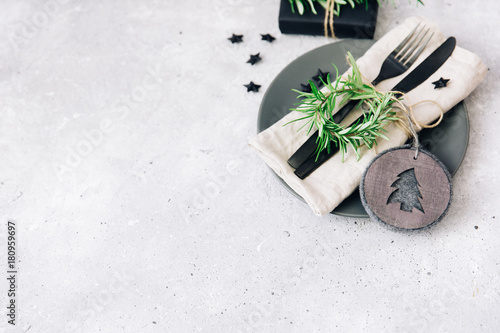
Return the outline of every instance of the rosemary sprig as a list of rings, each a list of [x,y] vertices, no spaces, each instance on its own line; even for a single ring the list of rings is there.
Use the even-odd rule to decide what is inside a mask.
[[[289,0],[290,5],[293,13],[295,13],[295,7],[301,16],[305,12],[306,8],[315,14],[317,13],[315,6],[316,3],[320,5],[326,9],[327,4],[327,0]],[[341,6],[349,4],[353,8],[358,5],[363,5],[367,6],[369,1],[376,1],[374,0],[333,0],[334,4],[334,9],[333,11],[335,16],[339,16],[340,12]],[[380,6],[381,2],[385,2],[388,0],[376,0]],[[422,0],[417,0],[417,4],[424,4]],[[394,0],[391,0],[393,3],[394,5]]]
[[[307,127],[307,135],[316,127],[318,130],[317,147],[316,151],[317,157],[325,149],[330,152],[332,142],[342,153],[342,161],[349,146],[353,148],[359,161],[360,156],[359,151],[360,146],[365,145],[371,149],[376,142],[377,138],[381,137],[388,140],[383,132],[387,132],[384,128],[389,122],[397,120],[396,114],[392,109],[392,104],[398,100],[392,92],[384,93],[377,91],[373,86],[364,83],[358,67],[352,55],[348,52],[348,57],[353,71],[345,80],[339,75],[337,67],[333,65],[336,71],[336,79],[332,82],[328,74],[326,83],[321,79],[327,92],[319,91],[313,81],[309,80],[312,92],[308,93],[293,89],[301,100],[298,107],[290,110],[301,112],[303,116],[286,124],[305,120],[305,124],[300,129]],[[343,104],[350,100],[359,100],[357,107],[364,106],[364,117],[355,123],[349,126],[337,124],[331,119],[336,106]]]

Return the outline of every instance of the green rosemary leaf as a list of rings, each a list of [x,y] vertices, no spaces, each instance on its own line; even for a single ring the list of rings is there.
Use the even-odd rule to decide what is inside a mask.
[[[309,4],[310,8],[313,13],[313,14],[317,14],[317,13],[314,6],[313,1],[314,0],[307,0]]]
[[[289,125],[289,124],[302,120],[311,118],[308,116],[306,116],[304,117],[292,120],[284,124],[283,126]]]
[[[298,11],[300,15],[303,15],[304,11],[304,5],[302,1],[303,0],[295,0],[295,4],[297,7]]]
[[[388,141],[390,141],[390,139],[385,135],[380,132],[376,132],[375,136],[376,135]]]

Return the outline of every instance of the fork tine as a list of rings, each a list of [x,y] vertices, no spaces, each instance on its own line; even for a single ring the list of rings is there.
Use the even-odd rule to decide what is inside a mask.
[[[417,40],[419,41],[415,41],[415,42],[412,46],[402,58],[400,61],[404,64],[411,56],[413,53],[417,48],[428,33],[430,30],[431,29],[427,29],[420,39]]]
[[[420,21],[415,27],[403,41],[396,47],[392,53],[394,57],[397,53],[398,54],[408,41],[413,35],[415,31],[416,31],[420,24]]]
[[[421,34],[424,30],[422,27],[421,31],[420,29],[417,34],[413,36],[410,40],[405,46],[401,52],[396,56],[397,60],[402,61],[400,60],[408,56],[409,52],[415,45],[418,46],[418,41]]]
[[[434,33],[432,33],[427,39],[414,54],[408,61],[403,64],[406,65],[408,67],[412,66],[412,65],[422,52],[425,48],[433,36]]]

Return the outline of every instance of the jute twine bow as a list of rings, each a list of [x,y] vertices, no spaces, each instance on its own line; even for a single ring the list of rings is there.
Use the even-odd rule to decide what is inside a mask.
[[[434,128],[440,124],[444,116],[444,112],[440,105],[436,102],[432,100],[424,100],[412,105],[411,104],[407,107],[403,104],[401,100],[394,97],[394,99],[399,106],[398,108],[402,111],[407,121],[403,121],[402,117],[398,116],[398,121],[396,122],[396,126],[403,130],[409,138],[413,137],[413,145],[416,149],[415,156],[414,158],[417,159],[419,151],[420,145],[417,130],[419,131],[423,128]],[[439,118],[433,123],[428,125],[419,123],[414,117],[413,108],[419,105],[426,103],[432,103],[439,109],[440,113]],[[409,98],[404,94],[400,92],[391,92],[402,95],[405,99],[409,101]],[[415,128],[416,125],[417,131]]]
[[[325,37],[329,37],[329,29],[331,33],[331,37],[335,37],[334,29],[333,24],[333,19],[335,11],[335,1],[333,0],[327,0],[327,2],[325,10],[324,27],[324,31]]]

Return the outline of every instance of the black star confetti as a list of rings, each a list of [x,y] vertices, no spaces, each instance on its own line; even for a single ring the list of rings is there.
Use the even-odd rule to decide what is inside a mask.
[[[313,76],[313,80],[317,81],[317,82],[321,83],[321,79],[325,82],[327,82],[327,77],[329,73],[330,72],[322,72],[321,69],[318,69],[317,75]]]
[[[243,85],[247,88],[247,92],[252,92],[250,91],[257,92],[258,92],[260,87],[262,86],[255,84],[252,80],[249,84],[245,85]]]
[[[431,83],[435,85],[434,89],[442,88],[447,86],[448,81],[450,81],[449,79],[445,79],[441,77],[440,79],[434,82]]]
[[[251,55],[249,61],[248,59],[247,63],[251,63],[249,64],[253,65],[261,60],[260,53],[258,53],[254,55]]]
[[[309,84],[305,85],[307,84],[302,84],[301,82],[300,86],[301,84],[301,91],[307,93],[311,93],[312,91],[312,89],[310,85]]]
[[[262,38],[262,40],[267,41],[271,43],[275,40],[275,37],[271,36],[273,35],[267,34],[261,34]]]
[[[230,40],[232,44],[237,43],[239,43],[243,41],[243,35],[235,35],[233,32],[232,37],[228,38],[228,40]]]

